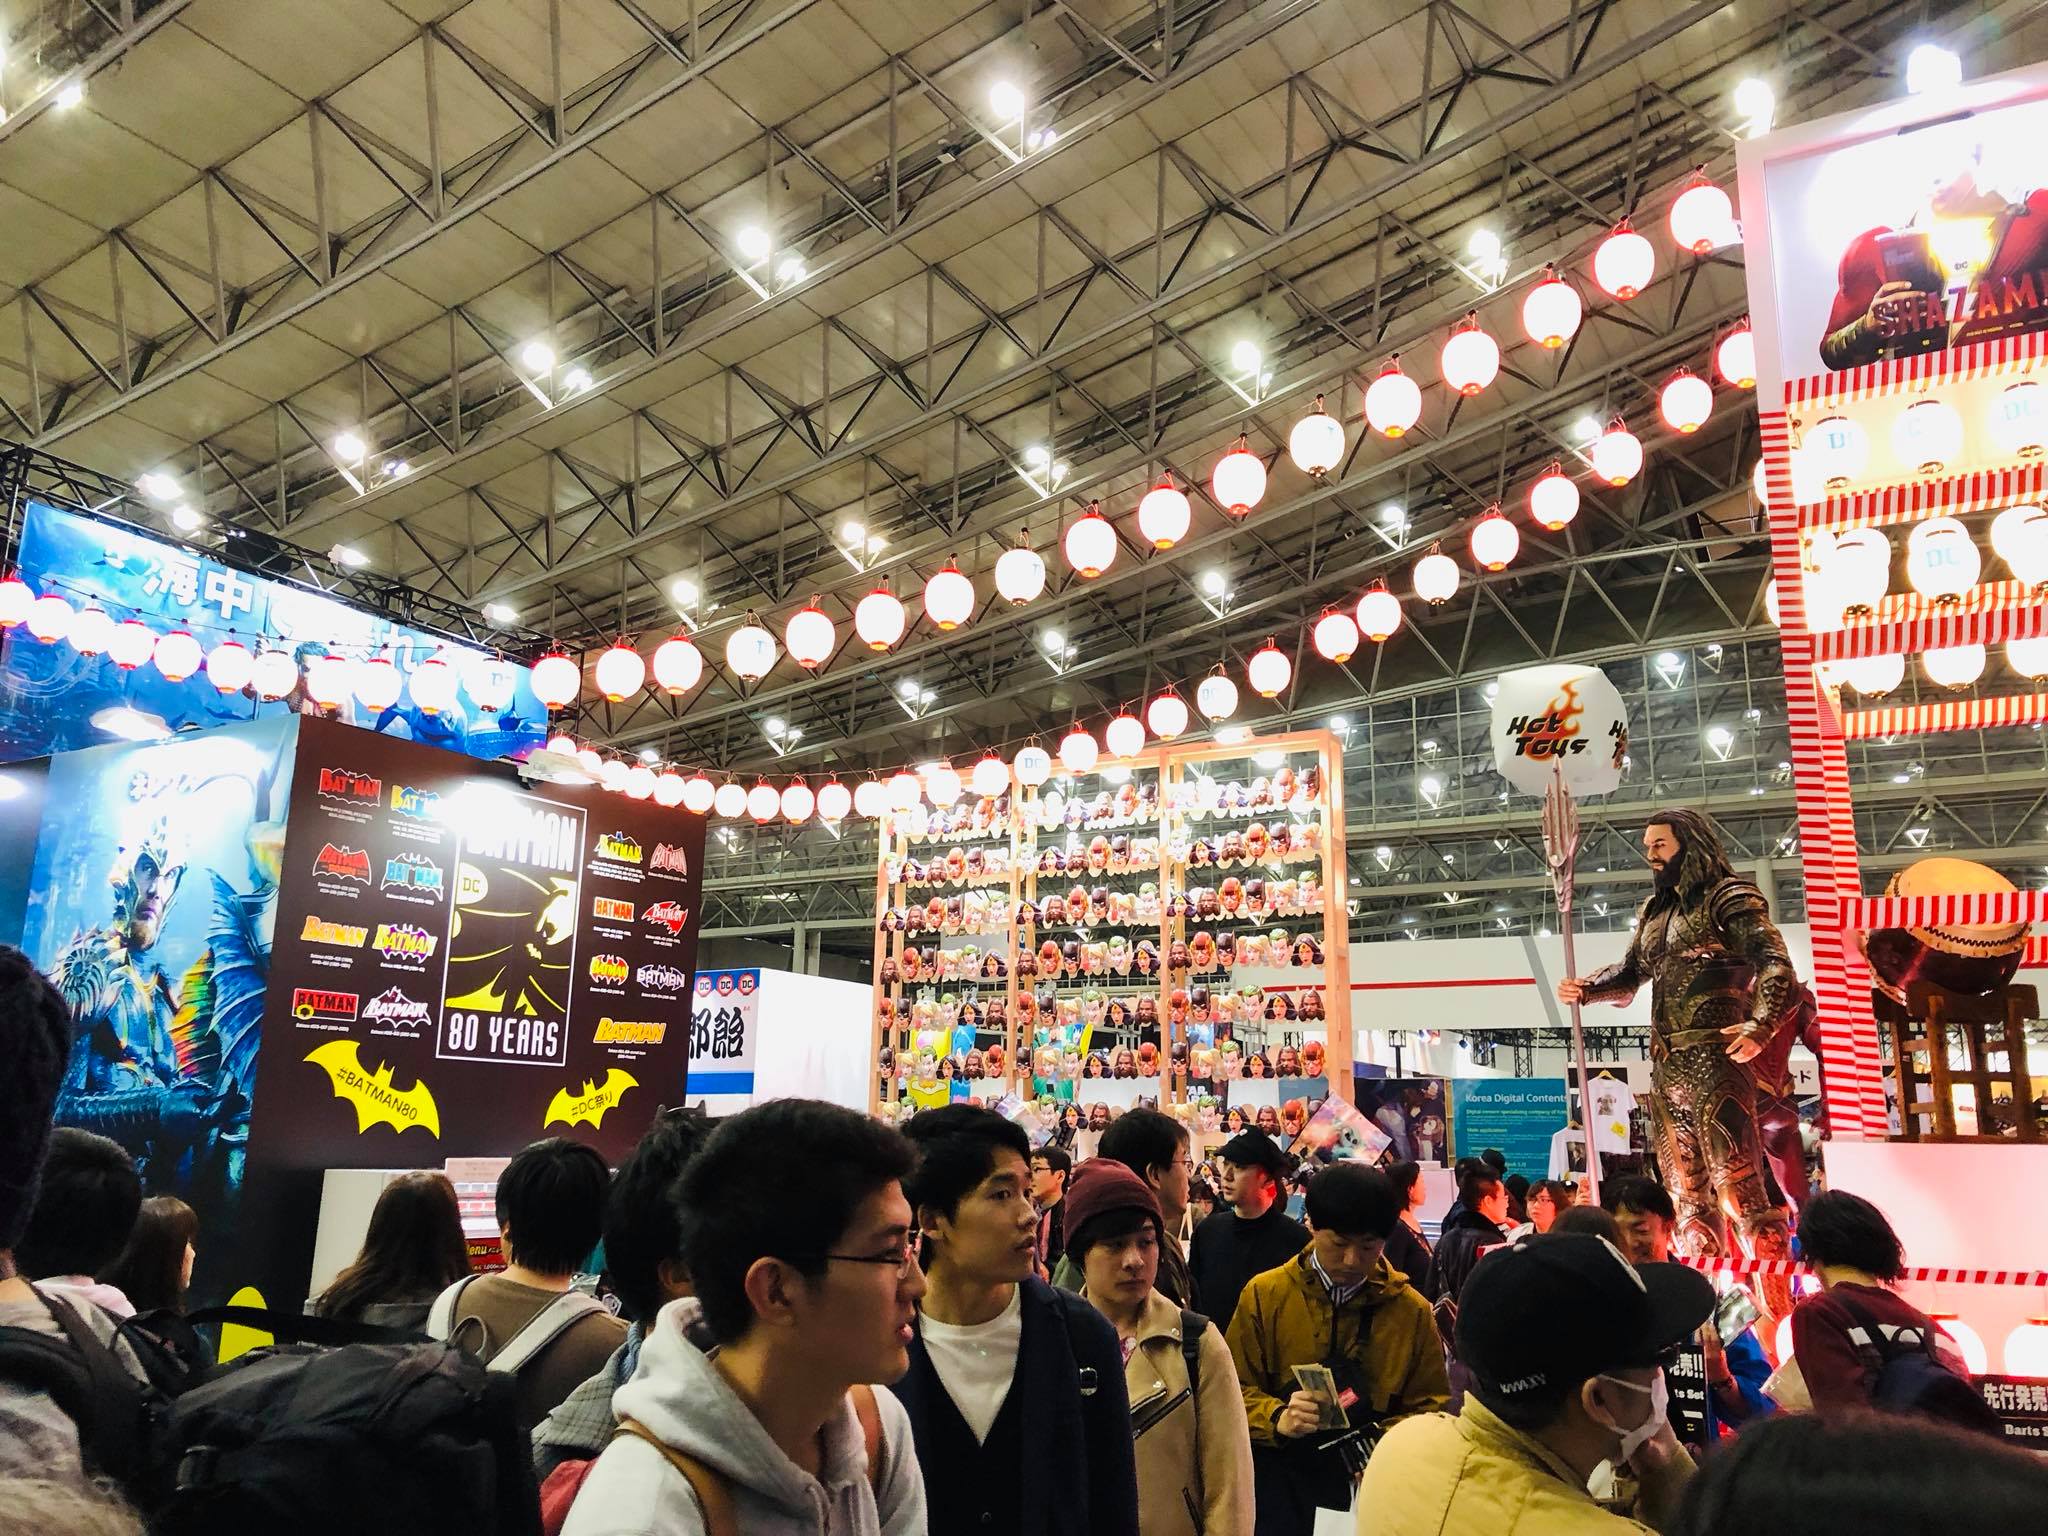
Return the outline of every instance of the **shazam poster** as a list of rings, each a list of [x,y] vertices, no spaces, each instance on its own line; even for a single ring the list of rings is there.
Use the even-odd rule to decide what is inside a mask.
[[[135,1159],[147,1194],[183,1198],[199,1216],[194,1296],[219,1301],[232,1286],[259,1064],[297,722],[287,716],[230,727],[198,737],[61,754],[49,760],[22,929],[22,948],[59,988],[75,1017],[74,1044],[55,1118],[118,1141]]]

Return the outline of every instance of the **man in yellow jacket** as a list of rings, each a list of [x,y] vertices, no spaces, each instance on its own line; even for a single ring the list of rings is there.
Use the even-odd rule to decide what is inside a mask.
[[[1456,1327],[1459,1357],[1474,1378],[1458,1417],[1439,1413],[1409,1420],[1389,1433],[1374,1452],[1358,1492],[1358,1536],[1631,1536],[1662,1527],[1674,1514],[1694,1466],[1671,1430],[1660,1360],[1695,1334],[1713,1311],[1715,1295],[1706,1277],[1681,1265],[1634,1266],[1603,1237],[1555,1232],[1526,1238],[1483,1256],[1467,1281]],[[1587,1485],[1602,1463],[1627,1468],[1640,1488],[1637,1510],[1649,1526],[1600,1508]]]
[[[1250,1280],[1239,1299],[1226,1336],[1244,1395],[1253,1445],[1258,1536],[1310,1536],[1317,1508],[1349,1509],[1356,1472],[1377,1429],[1411,1415],[1440,1411],[1448,1402],[1447,1372],[1428,1304],[1405,1276],[1384,1259],[1384,1247],[1404,1202],[1384,1173],[1348,1162],[1323,1170],[1309,1185],[1305,1203],[1312,1242],[1299,1256]],[[1306,1367],[1306,1380],[1334,1388],[1336,1405],[1306,1386],[1296,1367]]]

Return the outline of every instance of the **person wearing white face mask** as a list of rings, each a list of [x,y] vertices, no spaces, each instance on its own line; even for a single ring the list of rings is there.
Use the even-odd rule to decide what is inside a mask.
[[[1662,1358],[1693,1336],[1714,1310],[1714,1290],[1703,1274],[1675,1264],[1636,1269],[1612,1244],[1597,1236],[1555,1233],[1528,1237],[1483,1256],[1466,1282],[1457,1325],[1458,1354],[1473,1378],[1461,1414],[1411,1418],[1388,1432],[1368,1462],[1356,1503],[1358,1536],[1620,1536],[1663,1527],[1674,1515],[1694,1465],[1669,1428]],[[1603,1464],[1627,1468],[1639,1490],[1636,1520],[1610,1513],[1588,1493],[1587,1482]]]

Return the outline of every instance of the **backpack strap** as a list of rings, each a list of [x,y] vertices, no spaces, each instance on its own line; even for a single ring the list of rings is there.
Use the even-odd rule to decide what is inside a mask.
[[[1201,1342],[1211,1320],[1190,1308],[1183,1308],[1180,1315],[1181,1329],[1181,1350],[1189,1380],[1189,1402],[1194,1418],[1198,1455],[1194,1458],[1191,1468],[1195,1489],[1203,1489],[1203,1472],[1199,1450],[1201,1433],[1199,1395]],[[1199,1510],[1190,1508],[1197,1532],[1201,1533],[1202,1523]]]
[[[595,1313],[608,1315],[602,1303],[583,1293],[572,1290],[558,1295],[537,1313],[485,1363],[488,1370],[515,1375],[578,1322]]]
[[[865,1384],[858,1384],[849,1389],[866,1451],[867,1476],[871,1487],[879,1487],[880,1459],[883,1444],[883,1433],[880,1414],[873,1387]]]
[[[1837,1290],[1827,1293],[1865,1333],[1878,1360],[1880,1369],[1906,1352],[1896,1339],[1897,1327],[1889,1338],[1877,1319],[1863,1306]],[[1942,1369],[1956,1374],[1941,1356],[1933,1338],[1939,1326],[1930,1320],[1926,1328],[1915,1326],[1913,1330],[1918,1336],[1918,1346],[1912,1352],[1923,1353]]]
[[[141,1388],[109,1346],[100,1340],[73,1306],[32,1285],[30,1289],[51,1316],[83,1368],[90,1424],[81,1426],[80,1438],[89,1459],[117,1476],[131,1468],[139,1449],[133,1442]],[[75,1405],[65,1405],[68,1416],[78,1417]]]
[[[455,1318],[461,1297],[476,1277],[472,1275],[457,1280],[443,1290],[435,1299],[430,1308],[425,1327],[426,1334],[435,1341],[449,1342],[455,1326]]]
[[[671,1447],[643,1425],[629,1418],[621,1418],[613,1439],[628,1436],[643,1441],[663,1457],[688,1483],[703,1513],[706,1536],[739,1536],[739,1528],[730,1489],[723,1477],[697,1459]]]

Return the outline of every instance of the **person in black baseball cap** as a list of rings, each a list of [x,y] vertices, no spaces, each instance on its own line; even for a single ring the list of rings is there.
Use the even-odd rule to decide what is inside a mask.
[[[1194,1230],[1189,1249],[1189,1270],[1196,1294],[1192,1303],[1226,1332],[1243,1288],[1256,1275],[1283,1265],[1300,1253],[1310,1240],[1306,1229],[1287,1215],[1282,1201],[1283,1183],[1294,1161],[1269,1135],[1249,1129],[1228,1140],[1216,1153],[1223,1205]]]
[[[1374,1452],[1359,1493],[1359,1536],[1594,1536],[1640,1531],[1642,1525],[1600,1509],[1587,1492],[1587,1481],[1602,1463],[1626,1464],[1640,1485],[1639,1512],[1656,1528],[1674,1511],[1693,1464],[1668,1427],[1661,1361],[1692,1336],[1714,1311],[1714,1289],[1702,1274],[1678,1264],[1635,1267],[1603,1237],[1553,1233],[1525,1238],[1482,1257],[1467,1283],[1458,1320],[1456,1344],[1473,1381],[1459,1417],[1433,1416],[1396,1425]]]

